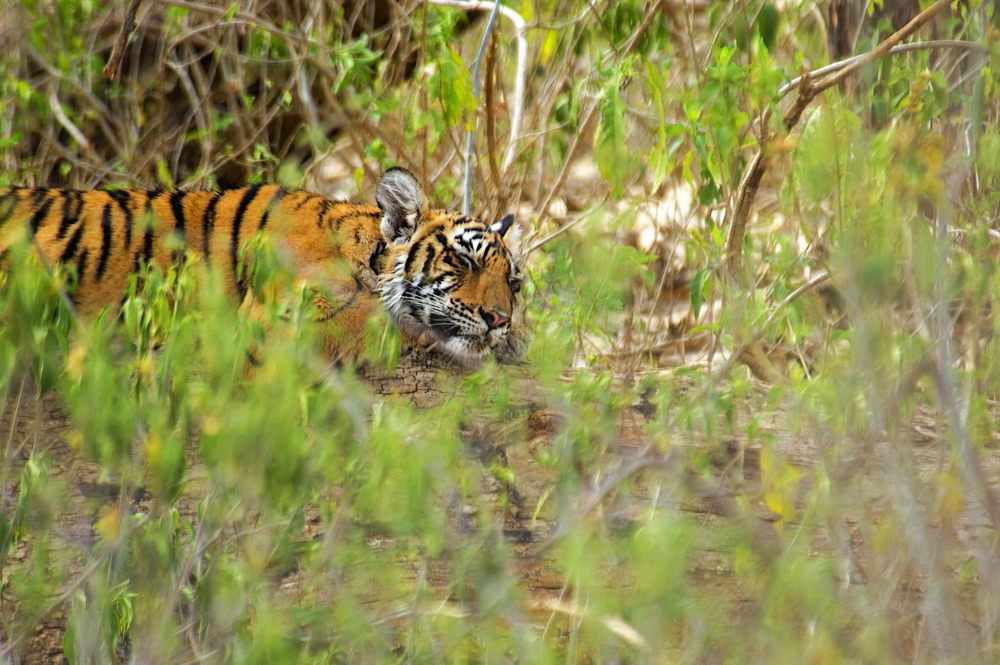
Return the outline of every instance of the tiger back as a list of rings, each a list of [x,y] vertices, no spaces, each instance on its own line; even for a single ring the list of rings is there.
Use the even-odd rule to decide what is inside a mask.
[[[45,188],[0,188],[0,257],[27,230],[47,263],[73,267],[77,278],[69,296],[78,313],[86,317],[122,301],[130,276],[148,262],[164,269],[181,258],[185,249],[201,255],[209,268],[219,272],[237,300],[243,301],[250,289],[240,266],[243,246],[260,232],[267,235],[299,281],[316,287],[315,305],[325,352],[334,361],[354,360],[361,354],[367,323],[378,307],[385,307],[410,343],[435,350],[464,365],[475,365],[492,353],[502,360],[514,359],[521,345],[511,327],[520,281],[519,270],[504,239],[512,225],[510,216],[492,225],[448,211],[429,209],[414,175],[399,167],[386,171],[376,188],[377,207],[332,200],[313,193],[266,184],[215,192],[100,190],[83,191]]]

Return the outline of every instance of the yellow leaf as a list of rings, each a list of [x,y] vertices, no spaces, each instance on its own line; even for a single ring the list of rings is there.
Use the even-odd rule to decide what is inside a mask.
[[[222,428],[222,422],[218,417],[212,414],[206,414],[203,419],[202,424],[202,430],[205,435],[213,436],[219,433]]]
[[[79,430],[71,430],[66,437],[66,441],[71,450],[78,453],[81,449],[83,439],[82,434]]]
[[[795,513],[795,506],[801,474],[797,469],[779,459],[770,445],[764,445],[761,450],[760,465],[764,490],[763,496],[766,505],[778,518],[775,526],[779,530],[783,529],[783,524],[793,518]]]
[[[937,504],[937,512],[939,517],[945,519],[953,519],[960,514],[964,506],[964,497],[961,482],[953,468],[947,472],[940,475],[937,482],[939,498]]]
[[[540,54],[541,60],[544,62],[550,59],[552,55],[556,50],[558,43],[558,35],[556,30],[547,30],[542,46]]]
[[[530,24],[535,20],[534,3],[529,1],[523,1],[521,5],[519,12],[524,21]]]
[[[87,347],[85,343],[76,343],[70,350],[66,358],[66,368],[67,374],[73,381],[78,381],[82,378],[84,361],[87,351]]]
[[[945,142],[943,136],[934,132],[921,138],[918,150],[918,156],[924,167],[923,189],[931,198],[939,199],[944,196],[944,183],[940,173],[944,159]]]
[[[145,453],[147,461],[151,466],[155,466],[161,462],[162,454],[162,439],[156,432],[152,432],[146,441],[145,446]]]
[[[104,512],[95,525],[95,530],[100,537],[106,541],[110,541],[115,540],[118,536],[120,531],[121,521],[119,513],[116,508],[107,508]]]

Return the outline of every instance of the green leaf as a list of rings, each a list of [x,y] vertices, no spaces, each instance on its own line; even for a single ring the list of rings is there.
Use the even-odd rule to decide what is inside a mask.
[[[630,152],[627,142],[627,136],[625,116],[627,109],[619,90],[619,78],[615,77],[604,89],[599,106],[601,121],[596,133],[594,150],[599,170],[602,176],[611,184],[612,196],[619,197],[623,194],[625,183],[633,179],[640,163],[636,155]]]
[[[775,43],[780,20],[780,15],[773,3],[766,2],[761,8],[757,18],[757,30],[761,40],[768,50],[772,50]]]
[[[795,158],[796,169],[802,183],[803,191],[811,201],[818,202],[827,199],[832,195],[842,195],[847,188],[849,176],[858,177],[849,167],[857,154],[855,146],[859,138],[861,123],[858,117],[849,111],[838,107],[820,107],[813,112],[804,125]]]
[[[696,272],[692,278],[689,291],[689,295],[692,308],[692,313],[695,321],[699,318],[701,308],[704,301],[704,295],[710,282],[712,271],[706,268]]]
[[[433,99],[440,107],[444,121],[447,126],[454,126],[464,122],[467,115],[471,116],[476,112],[477,104],[473,91],[473,85],[470,74],[459,56],[454,50],[447,48],[442,58],[437,62],[429,82],[429,86]]]
[[[169,164],[162,158],[157,160],[156,164],[157,176],[161,183],[168,189],[174,189],[174,182],[170,172]]]

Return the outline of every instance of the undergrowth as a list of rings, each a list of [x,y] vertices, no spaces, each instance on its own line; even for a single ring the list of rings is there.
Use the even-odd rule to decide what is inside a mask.
[[[0,391],[5,395],[0,523],[0,661],[32,662],[38,630],[63,616],[61,649],[69,662],[520,662],[783,663],[996,662],[1000,642],[997,459],[999,140],[996,20],[993,3],[876,3],[845,28],[811,3],[521,3],[530,58],[526,99],[516,100],[515,38],[502,18],[486,48],[482,99],[475,99],[470,73],[486,15],[431,3],[148,3],[116,82],[100,74],[122,19],[118,3],[56,1],[0,6],[0,122],[0,184],[182,186],[274,181],[365,198],[380,171],[397,162],[418,173],[438,204],[459,207],[466,128],[474,127],[473,210],[489,219],[514,208],[528,231],[524,304],[533,339],[524,368],[487,366],[449,379],[443,400],[428,409],[373,391],[353,368],[333,369],[317,353],[306,293],[291,290],[250,318],[195,257],[164,274],[151,269],[136,277],[122,306],[91,321],[77,320],[63,295],[73,276],[40,264],[27,243],[5,256],[0,278]],[[875,59],[789,117],[807,85],[791,79],[831,63],[828,42],[860,24],[855,52],[866,52],[922,9],[936,14],[907,41],[952,40]],[[390,374],[400,359],[399,336],[377,320],[369,361]],[[522,135],[510,136],[514,105],[523,104]],[[260,282],[283,278],[267,261]],[[67,421],[50,422],[53,399]]]

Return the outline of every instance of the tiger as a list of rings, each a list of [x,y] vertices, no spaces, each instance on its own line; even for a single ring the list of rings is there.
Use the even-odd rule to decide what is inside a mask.
[[[210,269],[219,271],[237,303],[251,296],[241,251],[250,239],[263,234],[287,261],[295,280],[313,286],[314,318],[326,356],[337,365],[361,359],[368,322],[382,308],[400,331],[406,345],[431,350],[460,365],[474,368],[492,355],[498,362],[514,362],[522,355],[523,337],[513,326],[522,283],[521,270],[508,242],[516,234],[513,214],[489,224],[470,216],[431,207],[415,176],[403,167],[387,169],[376,185],[375,206],[333,200],[311,192],[264,184],[218,191],[132,190],[86,190],[8,187],[0,189],[0,267],[13,242],[26,228],[47,266],[66,265],[77,276],[68,296],[74,309],[83,318],[121,303],[131,275],[150,263],[165,270],[184,256],[183,249],[200,256]]]

